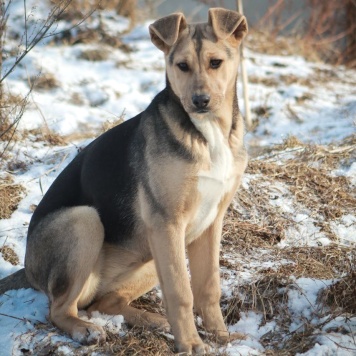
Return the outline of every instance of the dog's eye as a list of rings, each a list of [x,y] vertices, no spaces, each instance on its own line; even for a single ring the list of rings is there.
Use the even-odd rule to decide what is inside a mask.
[[[181,62],[177,64],[178,67],[181,71],[186,72],[189,70],[189,67],[187,63],[185,62]]]
[[[212,69],[216,69],[219,68],[222,62],[222,60],[218,59],[213,59],[211,60],[210,61],[210,66]]]

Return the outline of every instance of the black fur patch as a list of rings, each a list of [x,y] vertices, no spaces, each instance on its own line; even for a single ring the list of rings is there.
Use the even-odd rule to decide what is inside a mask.
[[[203,41],[203,31],[201,26],[200,25],[196,25],[195,27],[195,31],[192,37],[193,40],[195,44],[195,48],[198,58],[200,57],[201,49],[202,51]]]

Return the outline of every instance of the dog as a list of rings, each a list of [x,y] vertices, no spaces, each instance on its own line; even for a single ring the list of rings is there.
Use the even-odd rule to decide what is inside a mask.
[[[240,44],[247,32],[247,23],[245,17],[236,12],[221,8],[210,8],[207,23],[187,24],[183,13],[175,13],[159,19],[148,27],[153,44],[164,53],[166,65],[166,86],[143,112],[101,135],[80,152],[55,180],[36,209],[29,225],[24,268],[0,282],[0,291],[29,287],[43,291],[49,298],[51,322],[75,340],[84,344],[103,342],[106,336],[102,327],[78,318],[78,309],[86,309],[89,314],[95,311],[111,315],[122,314],[128,324],[171,330],[174,336],[176,351],[184,353],[206,353],[209,347],[201,340],[194,323],[193,306],[196,313],[202,317],[205,328],[216,335],[219,341],[227,342],[230,336],[225,325],[219,303],[220,299],[219,250],[224,215],[238,187],[247,164],[247,155],[244,146],[244,124],[238,108],[236,85]],[[167,317],[133,308],[130,303],[160,283]],[[186,264],[186,249],[189,260],[191,284]]]

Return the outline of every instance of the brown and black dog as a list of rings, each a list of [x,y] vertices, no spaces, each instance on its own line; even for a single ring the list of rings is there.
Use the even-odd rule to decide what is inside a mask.
[[[93,343],[105,340],[105,332],[102,327],[78,318],[78,308],[86,308],[89,313],[96,310],[106,314],[122,314],[129,324],[149,326],[166,329],[171,325],[177,352],[203,353],[208,349],[199,336],[194,323],[193,308],[202,317],[205,328],[216,334],[219,340],[226,341],[230,338],[220,309],[219,248],[224,214],[238,187],[247,162],[247,157],[243,142],[244,124],[238,108],[236,85],[240,44],[247,31],[246,19],[238,13],[220,8],[211,8],[208,23],[188,25],[182,13],[176,13],[158,20],[149,27],[152,42],[164,53],[166,62],[166,88],[157,95],[147,109],[135,117],[101,135],[76,156],[52,184],[34,213],[29,228],[24,269],[0,281],[0,292],[10,289],[30,286],[47,294],[50,302],[50,319],[58,327],[81,343]],[[157,283],[161,285],[168,321],[162,316],[133,308],[131,302],[154,287]],[[188,253],[191,276],[191,287],[186,264],[186,248]]]

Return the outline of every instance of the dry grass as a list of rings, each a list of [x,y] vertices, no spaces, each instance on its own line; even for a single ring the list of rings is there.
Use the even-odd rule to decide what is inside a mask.
[[[355,267],[355,251],[347,247],[342,246],[335,244],[322,247],[292,247],[275,250],[271,253],[281,260],[285,259],[291,261],[293,264],[283,265],[275,272],[287,276],[293,276],[297,278],[303,277],[319,279],[330,279],[339,278],[344,275],[352,273],[352,272]],[[267,274],[270,272],[261,270],[259,273]]]
[[[135,327],[136,328],[128,329],[119,335],[108,331],[107,332],[107,341],[102,345],[81,346],[68,342],[57,342],[53,343],[46,337],[40,336],[34,346],[33,350],[33,354],[38,355],[53,355],[62,354],[59,348],[64,345],[71,350],[71,355],[114,355],[118,356],[135,355],[164,356],[162,355],[174,355],[174,349],[173,340],[161,333],[147,330],[147,329]],[[37,323],[35,331],[27,332],[25,339],[29,337],[33,338],[37,335],[44,332],[48,335],[52,336],[56,336],[58,330],[47,324]],[[27,349],[22,348],[25,355]]]
[[[24,137],[31,135],[34,142],[43,142],[49,145],[50,146],[62,146],[67,144],[68,143],[66,137],[63,136],[49,129],[49,128],[45,123],[44,125],[35,129],[27,130],[22,131]]]
[[[61,38],[55,38],[56,41],[60,41],[68,45],[73,45],[81,43],[84,44],[95,44],[99,43],[102,45],[106,45],[114,48],[119,49],[125,53],[129,53],[132,52],[132,48],[129,45],[125,44],[117,34],[111,34],[105,29],[101,28],[101,23],[95,28],[89,28],[84,26],[80,27],[74,32],[67,32],[63,34]],[[99,58],[101,55],[97,53],[93,54],[92,52],[91,56]],[[109,50],[104,50],[107,56],[109,55]],[[84,56],[89,56],[84,54]]]
[[[328,305],[332,309],[334,313],[348,313],[351,315],[356,316],[356,276],[355,259],[353,268],[354,267],[352,272],[351,272],[329,287],[323,290],[320,298],[322,303]]]
[[[107,48],[99,47],[101,48],[96,48],[86,49],[80,52],[79,56],[78,58],[90,61],[104,61],[108,59],[110,54],[110,52]]]
[[[111,129],[112,128],[121,124],[125,121],[125,109],[118,118],[117,116],[114,120],[107,120],[102,124],[101,129],[101,133],[103,133]]]
[[[8,92],[2,92],[2,97],[0,97],[0,141],[5,141],[5,142],[18,139],[18,135],[16,134],[16,130],[17,126],[16,122],[11,121],[11,117],[16,117],[16,113],[20,110],[17,110],[23,105],[25,105],[24,99],[17,95],[13,95]]]
[[[47,73],[40,75],[30,78],[30,82],[34,82],[34,88],[38,90],[45,91],[51,90],[59,87],[61,85],[60,84],[56,77],[53,73]]]
[[[278,182],[285,184],[292,193],[297,203],[301,204],[312,212],[313,216],[321,216],[326,220],[335,219],[348,214],[353,214],[356,203],[356,198],[354,190],[346,177],[332,175],[331,171],[340,166],[348,164],[355,159],[356,149],[356,135],[346,140],[342,146],[335,147],[333,146],[303,145],[296,138],[290,138],[281,145],[276,147],[277,153],[265,159],[259,159],[251,160],[246,173],[263,176],[263,181]],[[273,159],[276,155],[280,158],[277,151],[288,149],[290,150],[296,147],[293,158],[284,160],[281,164]]]
[[[19,184],[14,184],[11,176],[7,176],[4,178],[0,178],[0,219],[6,219],[10,218],[12,213],[16,210],[19,203],[23,197],[23,194],[25,190],[23,186]]]
[[[6,245],[0,247],[0,253],[1,253],[4,260],[10,263],[15,266],[19,264],[19,259],[16,253],[10,246]]]
[[[320,51],[316,50],[314,46],[302,39],[296,36],[278,36],[274,33],[268,30],[258,31],[252,29],[249,34],[248,40],[245,45],[253,51],[266,54],[287,56],[294,55],[302,55],[306,60],[316,62],[322,62],[323,58]],[[324,51],[328,51],[326,47]]]
[[[235,323],[239,318],[240,312],[254,310],[262,313],[265,320],[269,320],[273,317],[280,313],[279,309],[282,305],[284,310],[287,300],[287,293],[290,288],[295,288],[294,282],[295,278],[312,278],[322,280],[327,280],[339,278],[347,274],[346,281],[341,284],[356,287],[354,282],[350,283],[350,277],[355,276],[354,272],[356,259],[356,252],[347,247],[343,247],[335,244],[323,247],[297,247],[279,248],[273,247],[269,249],[267,256],[261,257],[261,261],[267,259],[273,264],[273,267],[265,268],[260,268],[257,272],[252,282],[238,286],[234,297],[230,299],[225,299],[223,303],[228,324],[229,323]],[[235,266],[224,264],[224,266],[230,269]],[[236,243],[236,250],[240,252],[240,246]],[[256,252],[252,250],[251,254]]]

